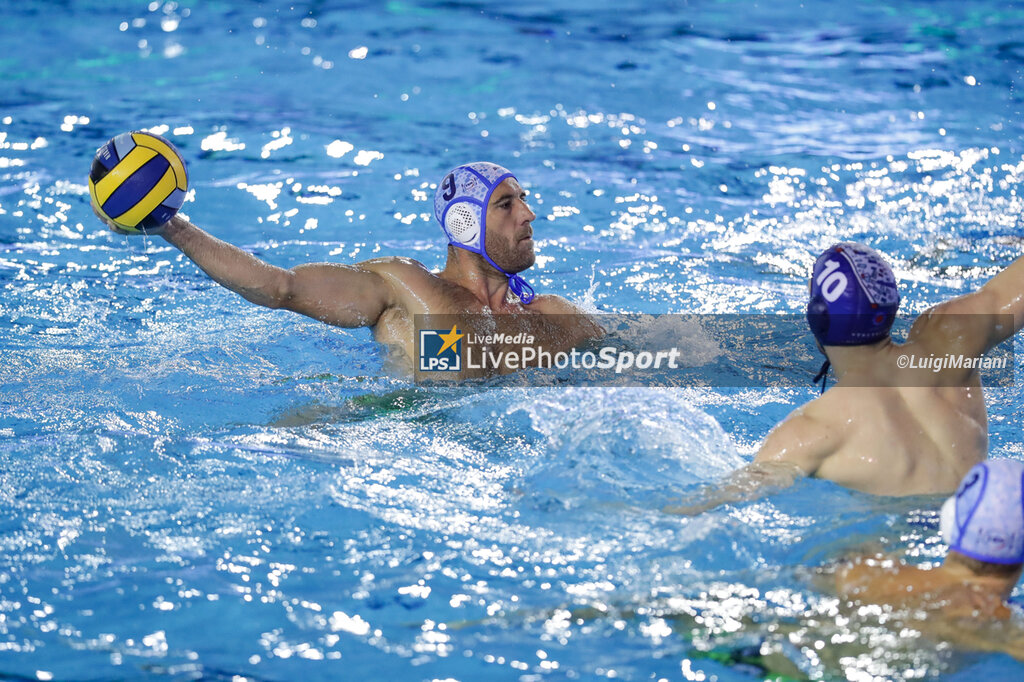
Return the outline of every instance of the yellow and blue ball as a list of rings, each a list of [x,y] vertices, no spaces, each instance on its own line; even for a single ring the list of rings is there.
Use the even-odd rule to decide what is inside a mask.
[[[134,131],[117,136],[98,149],[89,173],[89,189],[94,207],[106,218],[127,232],[142,233],[160,226],[170,220],[182,205],[187,189],[187,170],[183,159],[177,149],[167,139],[152,133]]]

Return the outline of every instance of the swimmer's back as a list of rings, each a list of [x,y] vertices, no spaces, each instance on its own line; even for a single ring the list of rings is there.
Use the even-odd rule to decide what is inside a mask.
[[[805,407],[805,416],[827,429],[834,430],[839,439],[835,450],[821,461],[814,475],[863,491],[881,495],[910,495],[953,491],[969,468],[984,459],[987,451],[987,432],[984,402],[980,385],[964,387],[846,387],[839,385]]]

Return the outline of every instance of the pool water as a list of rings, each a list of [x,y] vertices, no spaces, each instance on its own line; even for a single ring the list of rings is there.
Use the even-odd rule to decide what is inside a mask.
[[[368,331],[334,329],[287,313],[256,308],[218,286],[161,239],[120,237],[100,227],[89,209],[85,179],[94,150],[118,132],[145,127],[171,138],[188,161],[192,190],[184,210],[197,224],[279,266],[403,255],[440,268],[446,251],[431,214],[433,185],[455,164],[485,158],[511,167],[531,194],[539,256],[530,283],[600,312],[800,314],[813,256],[834,240],[861,239],[888,254],[910,314],[980,285],[1021,253],[1023,8],[1008,3],[587,2],[516,3],[22,2],[0,8],[0,350],[0,679],[759,679],[765,673],[736,653],[747,646],[775,651],[804,675],[820,679],[1013,679],[1024,667],[1005,654],[961,653],[894,626],[882,613],[849,614],[808,574],[849,549],[869,545],[927,563],[941,556],[936,498],[882,499],[811,480],[764,500],[683,519],[660,513],[662,504],[747,462],[774,423],[815,395],[814,387],[627,389],[490,385],[427,389],[389,375]],[[1023,459],[1021,389],[989,389],[991,456]]]

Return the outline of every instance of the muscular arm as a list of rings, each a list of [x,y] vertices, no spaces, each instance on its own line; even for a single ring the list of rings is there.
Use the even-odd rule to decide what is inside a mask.
[[[1011,337],[1024,326],[1024,257],[1018,259],[991,279],[976,292],[958,297],[929,309],[915,321],[907,341],[922,338],[945,352],[960,352],[966,355],[979,356]]]
[[[797,466],[786,463],[760,463],[754,462],[735,471],[714,485],[706,485],[693,497],[685,498],[678,503],[665,506],[662,511],[672,514],[691,516],[731,503],[751,501],[792,485],[802,474]]]
[[[270,265],[237,247],[215,238],[177,215],[162,230],[162,236],[180,250],[215,281],[255,304],[271,308],[284,308],[337,326],[348,327],[373,326],[382,312],[392,305],[393,290],[385,279],[368,264],[348,266],[322,263],[297,266],[290,270]]]
[[[666,506],[663,511],[683,515],[693,515],[730,503],[750,501],[793,485],[801,476],[815,476],[824,460],[838,447],[835,439],[821,423],[798,410],[774,428],[766,438],[752,463],[735,471],[716,484],[704,486],[694,498],[684,500],[679,504]]]
[[[796,466],[805,476],[815,476],[827,458],[839,448],[840,436],[826,424],[807,412],[827,397],[822,397],[808,405],[797,409],[771,431],[763,442],[754,460],[754,464],[784,463]]]

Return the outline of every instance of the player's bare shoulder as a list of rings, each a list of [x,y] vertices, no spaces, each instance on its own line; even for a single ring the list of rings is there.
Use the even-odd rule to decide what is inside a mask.
[[[837,409],[841,409],[836,400],[842,389],[835,389],[796,409],[769,433],[755,457],[755,462],[788,462],[797,466],[807,475],[820,476],[820,469],[831,456],[839,450],[845,440],[845,426],[843,420],[837,418]]]
[[[606,332],[599,323],[597,318],[585,311],[579,306],[560,296],[548,294],[536,296],[527,309],[531,312],[542,315],[546,325],[551,325],[562,334],[569,344],[574,346],[589,340],[605,337]]]
[[[534,300],[527,307],[529,311],[550,315],[586,315],[584,310],[564,297],[552,294],[543,294],[535,296]]]
[[[838,434],[843,433],[848,429],[851,416],[861,417],[865,405],[870,405],[877,401],[879,389],[874,387],[836,385],[796,410],[795,413],[804,417],[811,428],[824,430]]]
[[[432,272],[423,264],[413,258],[395,256],[372,259],[360,262],[357,266],[385,277],[411,278],[437,278],[437,274]]]
[[[480,305],[467,289],[443,277],[440,273],[429,270],[425,265],[411,258],[399,257],[385,257],[362,262],[358,265],[379,275],[394,294],[394,311],[404,315],[457,313],[475,310]]]
[[[963,296],[932,306],[923,312],[915,319],[907,336],[907,347],[919,346],[935,353],[948,353],[969,352],[971,348],[962,348],[978,326],[987,322],[987,318],[972,311],[968,298]]]
[[[439,274],[430,270],[422,263],[411,258],[395,256],[372,259],[359,263],[359,267],[374,272],[383,278],[386,282],[401,298],[403,292],[408,292],[415,296],[432,298],[447,287],[446,282]]]

